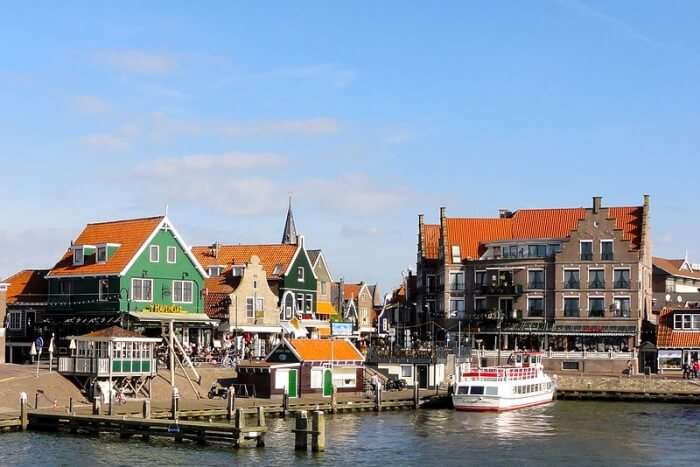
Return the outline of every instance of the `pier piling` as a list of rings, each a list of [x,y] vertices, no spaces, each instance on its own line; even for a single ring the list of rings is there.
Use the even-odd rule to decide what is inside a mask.
[[[145,399],[143,403],[142,415],[144,419],[148,419],[151,418],[151,400],[149,399]]]
[[[295,450],[300,451],[307,451],[307,446],[308,422],[307,411],[301,410],[296,414],[295,433]]]
[[[67,412],[69,414],[73,414],[74,410],[73,409],[73,398],[72,395],[69,399],[69,402]]]
[[[92,411],[93,415],[101,415],[102,411],[101,404],[100,400],[96,398],[93,402],[93,409]]]
[[[312,415],[312,452],[318,452],[325,451],[326,442],[325,431],[325,419],[323,411],[314,411]]]
[[[232,387],[229,387],[227,391],[227,420],[232,421],[234,416],[235,406],[235,392]]]
[[[20,427],[21,431],[26,431],[28,426],[27,407],[27,396],[25,392],[21,392],[20,395],[20,415],[21,425]]]

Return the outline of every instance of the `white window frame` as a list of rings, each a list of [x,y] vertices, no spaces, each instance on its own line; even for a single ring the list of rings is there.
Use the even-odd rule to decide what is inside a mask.
[[[543,285],[542,289],[533,289],[536,290],[542,290],[546,289],[546,272],[544,268],[542,267],[535,267],[531,268],[527,268],[527,280],[528,288],[530,288],[530,272],[542,272],[543,281]]]
[[[194,300],[194,286],[193,281],[189,280],[172,280],[172,303],[183,304],[192,304]],[[190,295],[189,300],[186,300],[185,287],[188,283],[190,286]],[[176,290],[179,290],[181,299],[179,300],[176,299]]]
[[[546,315],[546,301],[544,295],[540,294],[536,294],[532,295],[528,294],[526,298],[526,310],[529,317],[530,313],[530,300],[533,299],[538,299],[542,300],[543,307],[542,308],[542,317],[543,319]]]
[[[153,301],[153,289],[154,283],[153,279],[147,278],[131,278],[131,288],[130,292],[132,302],[149,303]],[[135,298],[134,293],[135,288],[134,285],[135,281],[142,281],[141,289],[142,291],[142,298]],[[150,288],[150,295],[151,295],[149,299],[143,299],[143,282],[150,282],[151,287]]]
[[[566,285],[567,282],[566,277],[566,272],[569,271],[575,271],[579,272],[579,277],[578,282],[579,280],[579,290],[581,287],[581,280],[580,267],[575,267],[565,266],[561,269],[563,270],[562,279],[562,284]]]
[[[264,312],[264,297],[256,297],[255,304],[255,309],[256,317],[258,311]]]
[[[13,310],[7,312],[7,322],[8,326],[7,329],[12,330],[19,330],[23,329],[23,317],[23,312],[20,310]]]
[[[84,264],[84,250],[82,247],[78,247],[73,249],[73,265],[79,266]],[[80,259],[78,261],[78,254],[79,252],[79,257]]]
[[[207,272],[210,277],[220,276],[223,272],[225,270],[225,266],[221,265],[212,265],[207,267]],[[216,274],[213,273],[212,270],[216,269]]]
[[[605,317],[606,312],[606,308],[605,297],[603,294],[589,294],[587,298],[587,307],[588,307],[586,311],[590,318],[590,314],[592,310],[591,304],[591,300],[602,300],[603,302],[603,310],[602,308],[603,316],[601,317]],[[580,302],[579,305],[580,307]]]
[[[305,270],[303,266],[299,266],[298,268],[297,266],[297,278],[298,282],[304,282]]]
[[[255,297],[251,296],[247,296],[246,299],[246,318],[249,319],[254,319],[255,317]]]
[[[449,271],[448,276],[449,276],[449,280],[450,290],[453,291],[462,291],[464,290],[466,286],[465,281],[465,276],[464,271]],[[453,288],[453,283],[452,278],[453,276],[457,277],[461,276],[461,280],[456,281],[457,283],[461,282],[461,287],[459,288]]]
[[[304,311],[304,302],[305,302],[303,293],[296,293],[295,295],[296,311],[298,313],[303,313]]]
[[[600,239],[599,244],[600,242],[599,248],[599,252],[601,256],[601,260],[602,260],[603,248],[603,244],[606,243],[611,243],[612,245],[612,249],[613,259],[615,254],[614,243],[614,239]]]
[[[619,266],[621,267],[614,267],[613,270],[613,275],[612,279],[613,283],[613,288],[615,288],[615,272],[624,270],[628,271],[629,281],[629,285],[628,289],[632,289],[632,284],[631,267],[629,266],[624,266],[626,267]],[[628,290],[626,289],[618,289],[621,290]]]
[[[578,308],[579,316],[578,316],[580,319],[582,310],[581,307],[581,299],[580,295],[563,295],[562,298],[562,314],[564,318],[576,318],[574,317],[570,317],[566,315],[566,311],[565,304],[567,299],[578,299],[579,306]]]
[[[632,311],[632,300],[631,295],[627,294],[614,294],[612,298],[612,304],[614,305],[617,300],[620,299],[626,299],[628,300],[630,305],[629,310],[629,314],[631,319]],[[623,318],[622,314],[621,316],[616,316],[616,318]],[[622,309],[621,308],[620,313],[622,313]]]
[[[177,262],[177,248],[174,246],[168,246],[166,250],[166,262],[169,264],[176,264]],[[172,261],[171,261],[170,257],[172,251],[173,257]]]
[[[97,246],[96,249],[96,256],[95,256],[97,265],[98,264],[103,264],[107,262],[107,246],[106,245],[102,246]],[[105,258],[101,259],[100,260],[100,252],[103,252]]]
[[[582,256],[583,250],[582,245],[585,243],[590,243],[591,245],[591,256],[593,253],[593,240],[580,240],[579,243],[579,260]]]
[[[311,313],[312,313],[313,309],[313,294],[307,294],[305,295],[304,306],[304,312]],[[308,305],[308,310],[307,308]]]
[[[587,271],[587,282],[586,280],[587,287],[585,288],[589,288],[591,280],[591,271],[603,271],[603,280],[604,288],[607,288],[605,287],[606,281],[606,268],[601,266],[591,266],[586,269]]]
[[[451,253],[452,263],[458,264],[461,263],[461,250],[460,245],[452,245],[451,248]]]
[[[451,298],[450,301],[450,314],[455,313],[455,317],[456,315],[461,312],[463,313],[467,310],[465,308],[466,304],[464,298]],[[462,310],[459,310],[458,307],[456,308],[453,307],[453,303],[460,303],[458,302],[462,302]]]
[[[234,265],[236,266],[232,266],[232,271],[231,273],[233,277],[241,277],[244,275],[245,271],[245,266],[239,265]]]
[[[149,262],[152,263],[159,263],[160,259],[160,249],[159,245],[150,245],[149,248]],[[154,258],[154,251],[155,253],[155,261]]]

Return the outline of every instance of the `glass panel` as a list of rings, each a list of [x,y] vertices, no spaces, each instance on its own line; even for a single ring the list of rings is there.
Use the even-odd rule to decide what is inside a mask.
[[[570,317],[579,317],[579,298],[564,298],[564,312],[565,316]]]
[[[589,316],[594,317],[604,317],[604,298],[589,298]]]
[[[580,286],[580,279],[579,281],[580,274],[578,270],[564,270],[564,287],[568,289],[578,289]]]

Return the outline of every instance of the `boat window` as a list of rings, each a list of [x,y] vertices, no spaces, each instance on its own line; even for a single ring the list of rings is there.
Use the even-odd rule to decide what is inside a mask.
[[[484,387],[482,386],[471,386],[470,394],[473,395],[479,395],[484,394]]]
[[[498,393],[498,387],[492,386],[490,386],[485,388],[485,394],[488,395],[497,395]]]
[[[469,390],[469,386],[459,386],[458,389],[457,394],[468,394]]]

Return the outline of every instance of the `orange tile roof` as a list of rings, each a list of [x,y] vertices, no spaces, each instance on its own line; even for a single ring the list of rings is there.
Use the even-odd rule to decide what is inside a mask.
[[[587,208],[557,208],[553,209],[525,209],[516,211],[510,218],[446,218],[448,250],[452,245],[459,245],[462,258],[478,258],[484,253],[484,243],[505,240],[518,240],[564,238],[577,228],[578,223],[586,214]],[[631,242],[633,248],[639,248],[643,207],[610,207],[608,213],[610,218],[614,219],[616,228],[622,230],[622,238]],[[451,261],[451,256],[448,251],[446,260]]]
[[[231,302],[229,294],[225,293],[210,293],[212,292],[206,294],[204,299],[205,307],[205,312],[209,318],[216,319],[225,319],[228,313],[228,309]]]
[[[695,312],[700,314],[700,310],[684,308],[679,309],[665,308],[660,312],[657,322],[657,348],[700,348],[700,332],[690,331],[675,331],[673,328],[673,318],[674,312],[681,313]]]
[[[423,224],[423,233],[422,231],[423,239],[423,257],[427,259],[438,259],[439,242],[440,234],[440,226],[432,224]]]
[[[158,225],[163,219],[162,215],[155,217],[105,222],[88,224],[75,241],[73,245],[95,245],[107,243],[121,244],[107,262],[99,264],[86,257],[86,264],[78,266],[73,266],[72,255],[70,248],[48,274],[51,276],[90,275],[112,275],[121,273]]]
[[[301,357],[305,361],[363,361],[364,357],[353,344],[346,340],[312,339],[291,339],[290,343]]]
[[[42,303],[47,301],[48,287],[48,281],[44,278],[49,270],[23,270],[0,282],[9,284],[6,294],[6,300],[8,304],[23,303]]]
[[[284,274],[292,260],[297,249],[297,245],[281,244],[261,245],[220,245],[218,256],[213,256],[210,252],[210,246],[197,246],[192,248],[192,252],[199,262],[205,269],[209,266],[218,265],[222,265],[226,267],[224,273],[229,272],[233,265],[243,265],[249,262],[251,257],[255,255],[260,258],[262,267],[267,273],[269,278],[272,274],[278,264],[281,271],[280,275]]]
[[[230,273],[225,275],[212,277],[205,279],[204,287],[208,293],[220,293],[230,295],[238,286],[242,277],[233,277]]]
[[[343,298],[346,300],[352,299],[356,299],[359,297],[360,291],[362,287],[362,284],[343,283]]]
[[[681,276],[689,278],[700,279],[700,271],[689,271],[691,270],[680,269],[685,260],[681,259],[668,259],[656,257],[652,257],[652,261],[654,266],[659,268],[671,275],[676,276]]]

